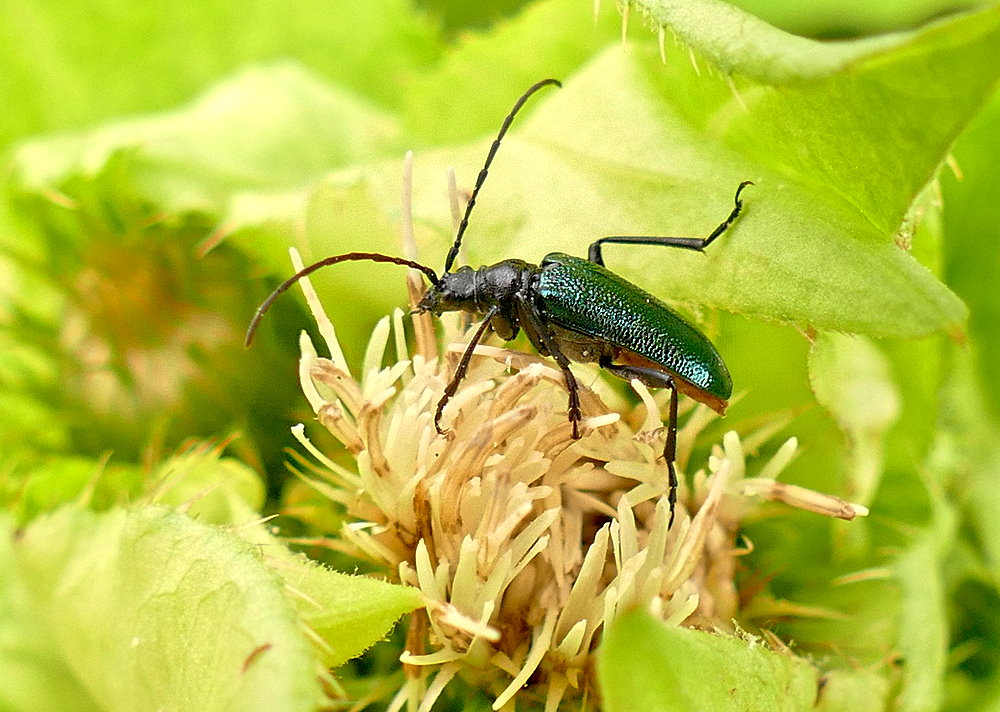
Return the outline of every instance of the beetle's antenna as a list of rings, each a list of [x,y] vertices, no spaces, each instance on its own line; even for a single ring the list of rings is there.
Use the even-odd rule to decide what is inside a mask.
[[[245,339],[245,346],[249,348],[261,320],[276,298],[301,279],[326,266],[346,261],[369,261],[398,264],[419,270],[425,274],[434,286],[438,285],[440,280],[434,270],[415,261],[376,253],[352,252],[325,258],[307,266],[279,285],[258,308],[249,325]]]
[[[488,170],[499,148],[501,141],[510,127],[516,115],[531,95],[547,85],[563,86],[558,80],[552,78],[539,81],[528,89],[516,102],[502,124],[500,130],[489,151],[483,167],[479,173],[474,189],[466,207],[465,213],[459,226],[455,240],[447,256],[444,269],[445,274],[449,272],[457,256],[463,235],[467,227],[470,215],[475,204],[479,192],[488,174]]]

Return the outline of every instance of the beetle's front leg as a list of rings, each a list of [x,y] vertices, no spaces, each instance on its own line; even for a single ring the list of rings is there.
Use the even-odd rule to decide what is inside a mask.
[[[574,375],[571,370],[569,360],[559,347],[553,334],[543,317],[535,306],[530,298],[519,295],[517,299],[520,308],[519,313],[520,322],[526,333],[540,351],[544,351],[553,357],[563,372],[569,396],[568,418],[572,426],[572,436],[575,440],[580,438],[579,423],[582,419],[582,413],[579,394],[579,387]]]
[[[609,371],[614,375],[627,381],[637,379],[644,384],[653,387],[670,389],[670,400],[668,413],[666,441],[664,446],[663,455],[668,467],[668,503],[670,510],[668,529],[673,525],[677,498],[678,480],[675,468],[677,433],[678,394],[674,378],[670,373],[646,367],[620,365],[612,363],[610,358],[605,357],[599,361],[599,365]]]
[[[447,432],[440,427],[440,419],[447,403],[456,392],[467,371],[473,352],[489,326],[493,317],[500,312],[500,307],[494,306],[487,311],[481,323],[473,335],[459,363],[451,380],[446,387],[444,392],[437,405],[434,417],[434,426],[439,435],[443,435]]]

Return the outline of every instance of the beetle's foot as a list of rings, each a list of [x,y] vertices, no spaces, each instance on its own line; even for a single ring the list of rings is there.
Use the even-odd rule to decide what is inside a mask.
[[[582,419],[582,412],[577,408],[569,410],[569,419],[572,426],[572,439],[581,439],[580,422]]]
[[[737,208],[742,208],[741,194],[746,187],[755,185],[754,181],[747,180],[743,180],[739,185],[736,192],[734,201]]]
[[[439,406],[434,418],[434,426],[436,431],[438,435],[443,436],[448,436],[449,430],[441,427],[440,421],[443,410],[443,406]]]
[[[441,427],[441,420],[444,409],[450,397],[450,394],[446,393],[439,401],[436,407],[433,419],[433,424],[438,435],[443,436],[447,435],[448,430]]]

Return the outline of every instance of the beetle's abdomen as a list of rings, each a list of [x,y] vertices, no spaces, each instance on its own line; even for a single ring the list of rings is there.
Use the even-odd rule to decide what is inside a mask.
[[[727,401],[732,392],[732,380],[727,368],[712,343],[696,328],[655,297],[596,263],[561,253],[551,253],[542,262],[537,293],[546,317],[566,329],[608,342],[658,364],[715,399]]]

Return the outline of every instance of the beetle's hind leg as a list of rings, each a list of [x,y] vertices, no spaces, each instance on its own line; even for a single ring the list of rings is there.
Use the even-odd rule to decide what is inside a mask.
[[[602,244],[628,244],[659,245],[682,248],[701,252],[719,236],[724,233],[737,218],[742,210],[743,204],[740,196],[743,190],[749,185],[753,185],[753,181],[744,181],[739,184],[734,197],[734,206],[727,218],[706,238],[638,235],[624,235],[603,237],[593,242],[589,247],[588,260],[603,266]]]
[[[669,373],[645,367],[613,364],[608,356],[600,359],[599,365],[618,377],[628,381],[637,379],[647,386],[670,389],[670,401],[668,410],[667,431],[663,453],[668,469],[668,503],[670,511],[668,530],[674,522],[678,485],[678,479],[675,468],[677,435],[678,393],[673,376]]]
[[[456,392],[467,372],[470,361],[476,347],[491,323],[491,319],[500,312],[499,307],[493,306],[485,315],[482,321],[473,335],[453,375],[437,405],[434,417],[434,425],[438,435],[445,435],[446,431],[441,428],[440,423],[444,408],[450,399]]]

